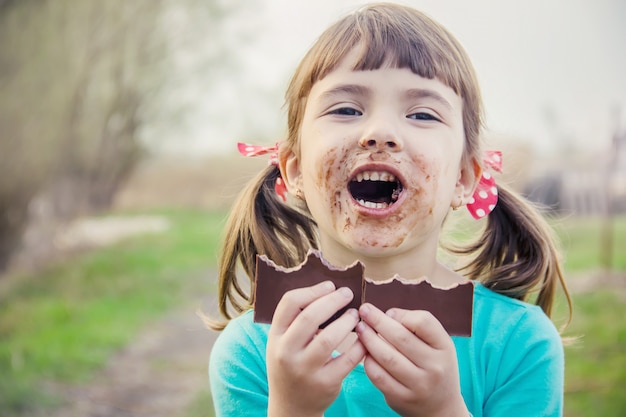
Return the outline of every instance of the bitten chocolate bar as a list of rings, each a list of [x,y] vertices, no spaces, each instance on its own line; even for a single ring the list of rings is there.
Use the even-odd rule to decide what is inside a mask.
[[[369,302],[383,311],[395,307],[410,310],[425,310],[431,312],[441,323],[449,335],[470,337],[472,329],[473,294],[474,286],[469,282],[446,289],[436,288],[426,281],[422,281],[418,283],[406,282],[400,279],[393,279],[380,283],[366,281],[363,297],[363,302]]]
[[[285,293],[293,289],[311,286],[329,280],[335,283],[336,288],[349,287],[355,295],[350,304],[340,310],[320,327],[324,327],[337,318],[349,308],[358,308],[363,302],[369,302],[384,311],[394,307],[412,310],[427,310],[436,317],[451,336],[471,336],[472,327],[473,285],[470,281],[447,289],[436,288],[426,281],[415,283],[396,278],[378,283],[365,279],[363,265],[359,262],[345,269],[336,269],[325,262],[317,251],[311,251],[303,263],[297,267],[288,269],[279,267],[264,256],[257,256],[254,313],[254,321],[260,323],[271,323],[277,304]]]
[[[290,290],[314,285],[329,280],[335,283],[336,288],[347,287],[352,290],[354,297],[348,305],[339,311],[320,327],[324,327],[335,319],[342,315],[349,307],[358,309],[362,302],[363,286],[363,266],[359,263],[346,269],[335,269],[326,264],[316,252],[311,252],[302,264],[292,269],[287,269],[276,266],[264,256],[257,256],[256,271],[256,279],[254,309],[254,321],[262,323],[271,323],[277,304],[285,293]]]

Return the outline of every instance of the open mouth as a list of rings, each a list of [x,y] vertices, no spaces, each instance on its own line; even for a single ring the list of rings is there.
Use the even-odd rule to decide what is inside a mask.
[[[364,171],[359,173],[352,179],[348,185],[348,189],[355,201],[362,206],[377,209],[384,209],[394,204],[398,199],[403,188],[402,183],[392,174],[386,171]]]

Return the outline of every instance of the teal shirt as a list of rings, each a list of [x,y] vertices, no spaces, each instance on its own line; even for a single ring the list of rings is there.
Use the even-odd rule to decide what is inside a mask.
[[[502,296],[475,282],[472,338],[452,337],[456,347],[462,394],[468,409],[474,417],[545,417],[562,415],[563,395],[564,355],[560,336],[554,325],[539,307]],[[267,413],[268,388],[265,355],[269,325],[253,323],[252,310],[231,321],[218,338],[212,350],[209,365],[209,379],[217,416],[261,416]],[[336,400],[325,413],[325,417],[398,416],[387,405],[382,394],[369,380],[361,363],[344,380],[341,392]]]

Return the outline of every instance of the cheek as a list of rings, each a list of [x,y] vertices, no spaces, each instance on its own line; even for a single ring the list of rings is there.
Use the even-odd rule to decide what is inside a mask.
[[[318,162],[318,171],[315,184],[318,189],[325,191],[338,189],[338,185],[344,180],[340,178],[341,161],[347,159],[344,152],[340,152],[339,146],[333,146],[326,153],[322,155]]]
[[[331,219],[333,219],[333,226],[337,226],[336,222],[341,218],[348,226],[351,222],[347,208],[342,206],[342,201],[346,198],[347,188],[346,189],[347,173],[344,169],[350,165],[350,154],[347,150],[348,144],[343,147],[339,146],[331,147],[322,157],[320,161],[315,185],[319,191],[322,198],[322,203],[331,209]]]
[[[440,181],[441,171],[439,162],[430,160],[421,154],[412,158],[411,163],[414,168],[413,170],[414,174],[408,180],[408,185],[409,193],[407,201],[406,210],[417,213],[419,218],[428,215],[432,215],[437,203],[437,194]]]
[[[339,158],[338,147],[334,146],[322,154],[315,157],[312,160],[309,170],[312,174],[310,177],[314,188],[322,192],[326,192],[331,189],[335,189],[340,182],[338,168],[340,166],[338,162]]]
[[[354,165],[354,154],[350,150],[350,144],[343,143],[333,145],[311,158],[308,167],[307,184],[305,188],[307,204],[311,213],[321,228],[335,231],[348,230],[355,224],[356,218],[355,213],[351,211],[346,203],[350,199],[346,183],[349,172],[349,167]]]

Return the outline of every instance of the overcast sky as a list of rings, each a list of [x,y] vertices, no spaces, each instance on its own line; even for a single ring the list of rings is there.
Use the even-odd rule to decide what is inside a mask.
[[[525,141],[546,150],[554,150],[557,136],[577,147],[603,147],[608,143],[615,126],[614,108],[621,108],[622,126],[626,127],[626,0],[528,0],[524,1],[474,0],[418,1],[396,1],[412,5],[424,11],[443,24],[461,41],[473,61],[481,84],[490,131]],[[187,140],[178,142],[178,150],[184,149],[193,153],[220,152],[232,149],[236,141],[271,141],[284,133],[284,113],[281,108],[284,89],[297,63],[318,35],[330,24],[345,13],[369,1],[345,0],[296,1],[292,0],[259,0],[258,6],[238,15],[230,26],[233,33],[244,29],[255,32],[253,38],[237,48],[242,66],[242,71],[226,75],[206,94],[200,94],[188,117]]]

